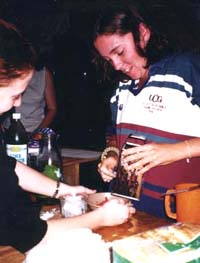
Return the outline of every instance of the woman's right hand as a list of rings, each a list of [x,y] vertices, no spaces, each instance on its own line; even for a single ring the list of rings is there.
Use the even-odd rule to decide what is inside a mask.
[[[100,163],[98,165],[98,171],[102,178],[104,182],[109,182],[114,178],[116,177],[116,171],[115,171],[117,164],[117,159],[111,156],[107,158]]]
[[[134,207],[129,204],[123,204],[117,200],[115,199],[111,199],[111,200],[105,203],[104,205],[99,208],[98,207],[98,212],[101,213],[101,222],[103,226],[112,226],[121,224],[126,222],[136,211]]]

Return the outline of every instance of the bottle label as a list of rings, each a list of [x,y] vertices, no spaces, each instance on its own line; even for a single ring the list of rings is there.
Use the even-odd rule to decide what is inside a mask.
[[[26,144],[18,145],[14,145],[8,144],[6,145],[7,153],[8,155],[25,164],[27,164],[27,146]]]
[[[44,174],[48,177],[54,180],[59,180],[61,177],[61,173],[60,168],[59,168],[52,164],[53,165],[45,165],[43,173]]]

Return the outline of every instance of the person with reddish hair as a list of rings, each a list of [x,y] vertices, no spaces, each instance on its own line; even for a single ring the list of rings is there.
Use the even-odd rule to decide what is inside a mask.
[[[32,202],[30,198],[30,192],[58,198],[74,194],[77,195],[86,195],[94,193],[95,191],[82,186],[72,186],[52,180],[40,173],[4,154],[0,148],[0,245],[12,246],[21,252],[28,254],[33,248],[36,254],[41,245],[44,250],[46,244],[50,244],[52,240],[57,242],[59,248],[59,236],[67,236],[67,231],[76,228],[85,228],[94,229],[103,226],[109,226],[124,223],[134,211],[134,209],[122,204],[111,201],[94,211],[89,212],[83,215],[70,218],[54,219],[47,221],[41,220],[38,209]],[[21,97],[34,73],[36,58],[35,52],[31,45],[20,33],[14,26],[0,19],[0,111],[0,115],[14,107],[21,105]],[[61,254],[59,250],[55,250],[55,255]]]

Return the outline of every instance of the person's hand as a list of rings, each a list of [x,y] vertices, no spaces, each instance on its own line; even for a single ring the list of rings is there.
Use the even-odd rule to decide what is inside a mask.
[[[100,163],[98,165],[98,171],[102,178],[104,182],[110,182],[115,176],[116,178],[116,174],[115,169],[117,165],[117,161],[116,159],[112,157],[109,157],[107,158]]]
[[[141,174],[143,174],[148,171],[154,167],[168,164],[181,159],[183,154],[179,144],[166,144],[164,143],[160,144],[154,143],[149,143],[151,144],[147,144],[140,146],[127,149],[122,152],[122,157],[124,168],[128,171],[136,171],[140,173]]]
[[[120,224],[127,222],[127,221],[135,212],[136,211],[134,207],[129,204],[123,204],[117,200],[115,199],[111,199],[111,200],[107,202],[102,206],[99,208],[98,209],[99,213],[101,213],[102,223],[105,226],[112,226]]]

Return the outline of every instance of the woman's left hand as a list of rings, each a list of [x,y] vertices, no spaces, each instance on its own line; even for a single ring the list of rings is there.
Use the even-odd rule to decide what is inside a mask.
[[[182,149],[183,149],[182,143],[172,144],[160,143],[150,143],[144,145],[131,148],[127,149],[122,152],[122,160],[124,167],[127,171],[133,171],[135,170],[141,174],[143,174],[148,171],[152,168],[157,166],[164,165],[168,164],[181,159],[184,158],[183,153],[184,153]]]

